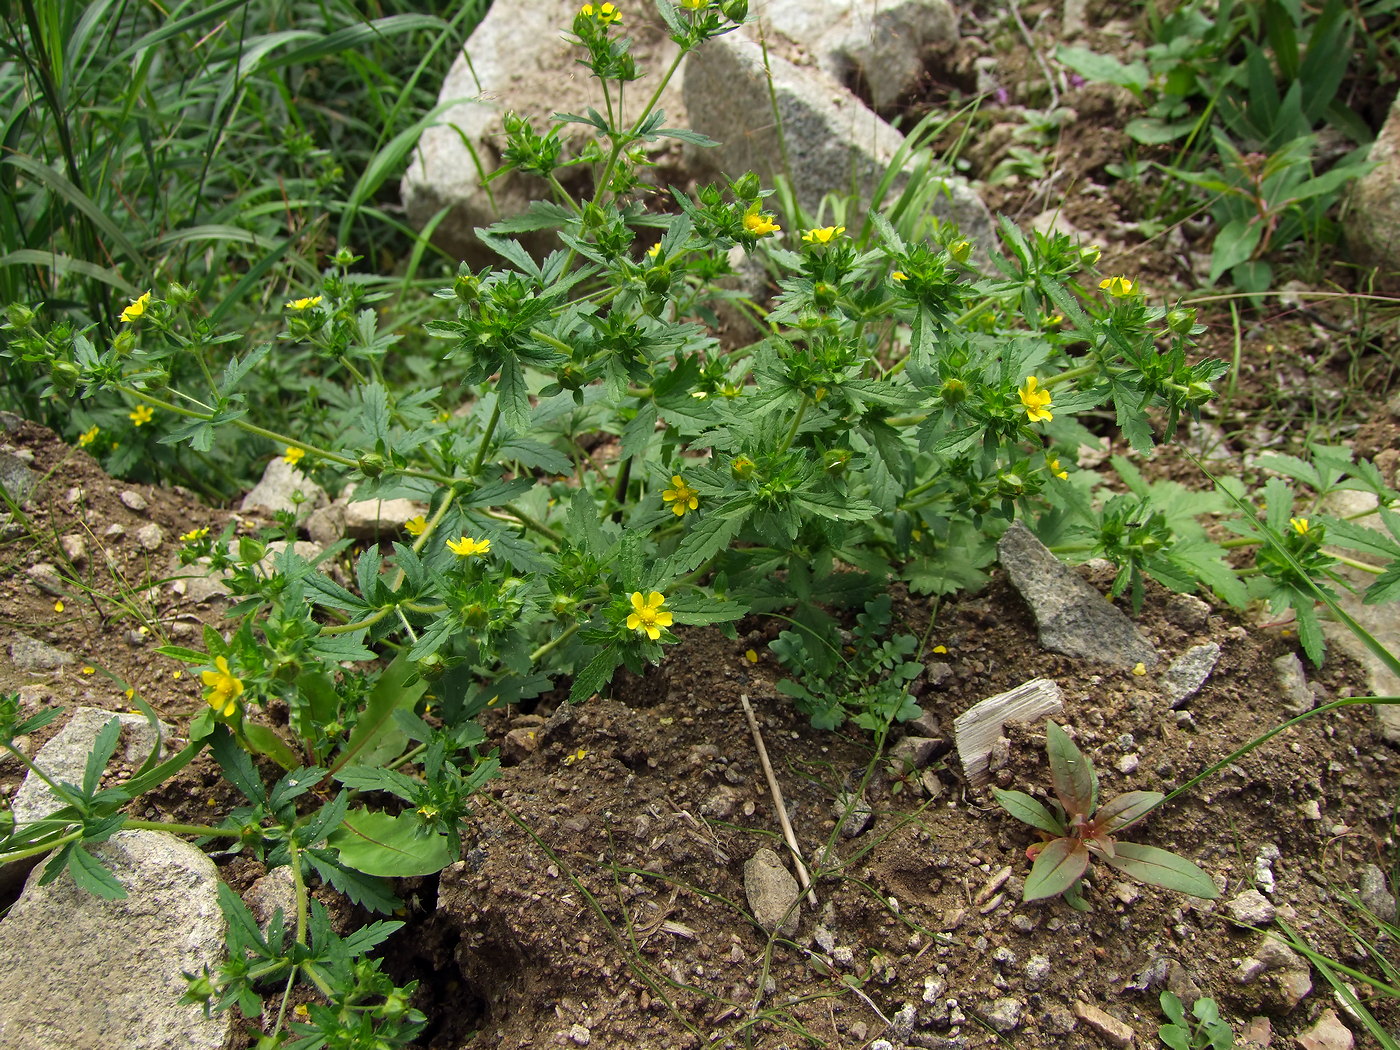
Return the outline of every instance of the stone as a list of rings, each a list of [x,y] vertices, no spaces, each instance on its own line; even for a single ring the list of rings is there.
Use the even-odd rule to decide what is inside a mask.
[[[54,566],[47,562],[40,562],[33,565],[26,570],[26,574],[34,585],[41,591],[56,596],[62,596],[64,592],[63,582]]]
[[[72,655],[41,640],[16,632],[9,646],[10,659],[17,670],[33,672],[53,670],[75,663],[75,659]]]
[[[1316,1024],[1296,1037],[1299,1050],[1351,1050],[1354,1044],[1353,1034],[1340,1020],[1335,1011],[1328,1009],[1321,1015]]]
[[[1096,1006],[1077,1001],[1072,1005],[1075,1016],[1091,1029],[1097,1033],[1110,1045],[1121,1049],[1133,1046],[1135,1035],[1131,1027]]]
[[[589,1046],[591,1042],[591,1031],[581,1023],[576,1023],[571,1026],[569,1033],[570,1040],[574,1045],[581,1046]]]
[[[1400,269],[1400,97],[1392,104],[1383,126],[1372,145],[1367,158],[1375,167],[1352,184],[1348,197],[1348,206],[1342,210],[1344,239],[1357,260],[1365,265],[1377,267],[1383,274]]]
[[[174,732],[169,725],[159,721],[154,729],[143,715],[125,713],[119,714],[92,707],[78,707],[60,732],[47,742],[33,758],[34,763],[53,779],[74,784],[81,784],[89,753],[101,729],[115,716],[121,721],[123,732],[114,755],[133,768],[139,767]],[[14,796],[12,807],[14,818],[20,824],[43,819],[63,805],[41,778],[30,771]]]
[[[988,781],[990,756],[1001,734],[1002,727],[1009,721],[1038,722],[1052,715],[1064,716],[1060,690],[1056,683],[1047,679],[1034,679],[1017,688],[982,700],[954,720],[955,746],[969,781],[975,787],[984,786]]]
[[[903,95],[916,88],[923,73],[926,52],[935,45],[957,42],[957,17],[946,0],[767,0],[747,29],[749,36],[760,27],[766,40],[791,60],[801,55],[814,57],[818,68],[836,82],[850,87],[861,81],[875,110],[888,109]]]
[[[791,937],[797,932],[799,887],[797,882],[773,850],[762,847],[744,864],[744,889],[752,914],[761,927],[770,932],[779,931]]]
[[[1226,910],[1232,922],[1241,926],[1261,927],[1273,921],[1277,911],[1275,905],[1255,889],[1249,889],[1239,894],[1226,903]]]
[[[717,147],[698,152],[695,161],[733,176],[752,169],[768,185],[790,170],[796,199],[804,210],[817,215],[822,197],[829,193],[848,193],[854,188],[866,202],[889,168],[904,154],[904,135],[868,109],[857,96],[819,69],[800,66],[770,49],[766,56],[759,42],[738,31],[709,41],[685,60],[684,96],[693,129],[717,141]],[[963,178],[938,176],[925,168],[915,174],[928,194],[927,209],[940,219],[954,222],[979,251],[995,242],[995,228],[986,206]],[[899,195],[911,174],[906,168],[887,190],[887,198]],[[782,135],[774,133],[775,122],[781,125]],[[880,7],[862,2],[862,8]],[[814,13],[824,9],[812,3]]]
[[[1172,593],[1165,600],[1163,612],[1167,620],[1186,631],[1200,631],[1207,627],[1212,607],[1205,601],[1195,595]]]
[[[280,908],[283,928],[289,934],[294,934],[296,919],[296,901],[294,877],[290,866],[283,865],[256,879],[243,894],[242,898],[255,920],[266,935],[277,912]]]
[[[457,258],[486,258],[473,230],[525,210],[532,199],[548,199],[549,189],[540,179],[512,173],[484,186],[482,180],[497,169],[506,144],[502,119],[508,110],[532,119],[536,133],[543,134],[553,125],[549,118],[556,112],[583,113],[587,107],[604,108],[599,83],[577,64],[584,51],[565,37],[580,6],[577,0],[515,0],[492,5],[450,70],[439,93],[439,105],[446,107],[422,134],[399,191],[410,221],[420,229],[444,208],[448,211],[434,231],[434,241]],[[650,4],[626,6],[622,29],[633,42],[632,54],[646,77],[638,85],[629,85],[628,98],[648,96],[678,53],[663,22]],[[659,105],[671,127],[687,126],[678,76],[662,94]],[[583,125],[563,124],[560,135],[576,147],[588,139]],[[583,191],[566,168],[558,174],[573,191]],[[664,138],[648,150],[672,149]]]
[[[259,510],[270,513],[281,511],[297,514],[313,510],[325,504],[328,497],[323,489],[299,469],[288,464],[280,456],[269,462],[260,481],[242,500],[240,508],[244,513]],[[294,500],[294,495],[300,491],[303,501],[299,503]]]
[[[1167,990],[1175,994],[1189,1013],[1196,1001],[1202,997],[1204,992],[1181,963],[1176,960],[1172,960],[1168,969],[1166,984]]]
[[[1240,1030],[1236,1044],[1236,1050],[1269,1050],[1272,1044],[1273,1033],[1270,1019],[1264,1016],[1254,1016]]]
[[[18,1050],[220,1050],[229,1036],[234,1012],[205,1016],[202,1007],[178,1001],[188,986],[181,972],[196,973],[219,965],[225,953],[225,924],[217,899],[218,876],[213,862],[198,849],[170,835],[149,831],[123,831],[91,849],[127,891],[124,900],[107,901],[78,888],[67,871],[48,885],[40,885],[43,867],[32,872],[23,893],[0,924],[0,1047]]]
[[[1052,969],[1051,960],[1047,955],[1035,954],[1030,957],[1025,968],[1025,982],[1027,987],[1033,989],[1040,987],[1049,977]]]
[[[158,524],[151,522],[138,529],[135,535],[138,544],[147,551],[156,551],[163,545],[165,536],[162,529]]]
[[[1217,643],[1212,642],[1192,647],[1171,663],[1160,679],[1160,685],[1172,709],[1180,708],[1199,691],[1217,664],[1221,650]]]
[[[81,567],[86,561],[87,553],[85,537],[77,533],[67,533],[60,537],[59,543],[65,557],[76,567]]]
[[[1026,1006],[1022,1001],[1008,996],[998,999],[983,1011],[983,1019],[996,1031],[1004,1035],[1014,1031],[1020,1024]]]
[[[999,559],[1011,582],[1027,604],[1037,624],[1040,644],[1053,652],[1129,669],[1139,663],[1154,667],[1159,660],[1155,650],[1126,615],[1110,603],[1088,583],[1058,560],[1022,523],[1016,522],[1004,533],[998,544]]]
[[[847,838],[854,838],[863,832],[870,824],[874,810],[865,798],[850,792],[842,792],[837,795],[833,809],[833,815],[840,823],[841,834]]]
[[[916,736],[905,736],[895,743],[888,753],[889,764],[899,771],[922,769],[929,765],[935,756],[941,743],[939,740]]]
[[[406,499],[368,499],[347,501],[344,505],[345,519],[343,535],[358,539],[377,539],[387,535],[397,536],[403,532],[403,523],[415,517],[426,514],[428,508],[426,504]]]
[[[24,458],[11,450],[0,450],[0,487],[8,498],[16,504],[22,506],[32,493],[38,482],[38,476],[32,471]],[[0,506],[5,505],[0,500]]]
[[[1395,896],[1389,890],[1385,874],[1379,866],[1369,862],[1361,868],[1359,882],[1358,899],[1376,918],[1393,925],[1397,920],[1397,904]]]
[[[1303,663],[1296,653],[1290,652],[1273,659],[1272,664],[1281,694],[1283,711],[1290,716],[1295,716],[1312,709],[1315,705],[1315,698],[1308,681]]]
[[[119,495],[119,499],[122,504],[129,509],[137,512],[141,512],[147,510],[149,505],[145,497],[133,490],[123,490]]]
[[[343,502],[337,501],[314,511],[307,519],[305,526],[311,541],[324,547],[329,546],[343,538],[346,533],[346,508]]]

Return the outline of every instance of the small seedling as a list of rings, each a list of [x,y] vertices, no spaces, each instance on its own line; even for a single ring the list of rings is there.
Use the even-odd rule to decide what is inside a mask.
[[[1047,748],[1055,797],[1049,808],[1025,792],[993,789],[996,801],[1016,818],[1038,830],[1044,841],[1031,845],[1026,854],[1035,859],[1022,896],[1027,902],[1062,895],[1068,903],[1079,910],[1089,910],[1078,888],[1093,856],[1141,882],[1212,900],[1220,894],[1212,879],[1191,861],[1159,848],[1115,840],[1116,833],[1143,818],[1165,798],[1159,791],[1131,791],[1100,807],[1098,803],[1098,779],[1090,761],[1061,727],[1047,721]]]
[[[1163,991],[1160,996],[1161,1011],[1172,1023],[1159,1026],[1159,1039],[1172,1050],[1234,1050],[1235,1038],[1230,1025],[1221,1019],[1216,1001],[1207,997],[1197,999],[1192,1008],[1194,1022],[1187,1019],[1184,1007],[1179,998],[1170,991]]]

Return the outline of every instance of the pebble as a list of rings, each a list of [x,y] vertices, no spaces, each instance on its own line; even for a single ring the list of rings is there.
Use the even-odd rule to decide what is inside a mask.
[[[840,821],[841,834],[847,838],[853,838],[861,834],[871,823],[873,812],[871,805],[862,797],[846,791],[837,795],[833,809],[833,816]]]
[[[60,537],[59,543],[64,555],[76,566],[80,566],[85,562],[87,554],[85,540],[81,534],[69,533]]]
[[[1359,901],[1377,918],[1385,922],[1393,924],[1397,922],[1397,904],[1395,896],[1389,892],[1384,872],[1376,865],[1368,863],[1361,868],[1358,893]]]
[[[1319,802],[1314,798],[1298,805],[1297,810],[1302,817],[1307,820],[1322,820],[1322,815]]]
[[[1134,753],[1125,755],[1118,759],[1115,765],[1118,771],[1124,775],[1130,775],[1138,769],[1140,762],[1140,756]]]
[[[991,958],[994,964],[999,968],[1006,968],[1014,966],[1017,960],[1015,953],[1003,946],[997,948],[992,954]]]
[[[51,670],[74,663],[75,659],[72,655],[45,642],[16,632],[9,646],[10,657],[16,669],[23,671],[34,671]]]
[[[53,564],[45,562],[39,562],[27,569],[26,573],[30,579],[40,590],[52,595],[61,595],[63,591],[62,583]]]
[[[780,930],[790,936],[797,931],[799,910],[796,905],[799,895],[798,883],[773,850],[762,847],[744,864],[744,889],[751,910],[756,921],[768,932]]]
[[[158,524],[151,522],[141,527],[136,533],[137,542],[142,548],[148,551],[157,551],[164,542],[164,532]]]
[[[588,1046],[591,1042],[591,1033],[589,1029],[582,1024],[576,1023],[570,1027],[569,1038],[575,1045],[582,1046]]]
[[[1179,708],[1196,694],[1208,678],[1218,662],[1221,650],[1217,643],[1212,642],[1192,647],[1176,659],[1162,676],[1160,685],[1167,696],[1171,709]]]
[[[119,495],[120,502],[129,509],[135,511],[145,511],[149,505],[147,500],[139,493],[132,490],[123,490]]]
[[[925,1004],[934,1005],[938,1003],[946,989],[946,981],[936,976],[925,977],[922,1000]]]
[[[1231,919],[1236,925],[1258,927],[1266,925],[1273,921],[1277,912],[1275,905],[1262,895],[1258,890],[1249,889],[1232,898],[1226,905],[1226,909]]]
[[[1353,1035],[1341,1022],[1334,1010],[1329,1009],[1324,1012],[1314,1026],[1297,1036],[1297,1042],[1300,1050],[1351,1050],[1354,1044]]]
[[[1131,1047],[1134,1042],[1134,1032],[1128,1025],[1097,1007],[1076,1000],[1073,1006],[1075,1016],[1096,1032],[1109,1044],[1120,1049]]]
[[[917,1008],[911,1003],[906,1003],[892,1016],[889,1030],[892,1035],[901,1040],[905,1040],[913,1032],[917,1019]]]
[[[1272,664],[1283,701],[1283,711],[1290,715],[1301,714],[1315,707],[1316,699],[1307,680],[1305,669],[1298,655],[1290,652],[1273,660]]]
[[[1238,1050],[1268,1050],[1272,1043],[1273,1033],[1270,1019],[1264,1016],[1255,1016],[1239,1031],[1239,1040],[1236,1045]]]
[[[1025,1004],[1019,1000],[1008,996],[997,1000],[983,1012],[983,1016],[987,1023],[999,1033],[1007,1034],[1019,1027],[1024,1012]]]
[[[1030,956],[1025,968],[1025,978],[1027,987],[1035,989],[1040,986],[1048,979],[1052,968],[1050,959],[1047,955],[1038,954]]]

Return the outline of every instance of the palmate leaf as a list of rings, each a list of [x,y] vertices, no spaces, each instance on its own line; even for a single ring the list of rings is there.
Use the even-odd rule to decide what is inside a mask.
[[[1212,879],[1194,863],[1176,854],[1154,847],[1133,843],[1117,842],[1113,856],[1102,856],[1105,862],[1142,882],[1209,900],[1218,899],[1219,891]]]
[[[1025,902],[1057,896],[1076,884],[1088,868],[1090,857],[1087,847],[1080,841],[1069,838],[1057,838],[1045,846],[1036,858],[1025,884],[1023,895]]]

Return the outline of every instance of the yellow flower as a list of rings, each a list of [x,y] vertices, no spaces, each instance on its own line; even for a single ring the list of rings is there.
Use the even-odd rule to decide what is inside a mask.
[[[229,667],[226,657],[220,656],[215,659],[215,670],[208,670],[201,672],[201,678],[207,690],[205,699],[218,715],[227,718],[233,715],[237,706],[237,698],[242,695],[244,688],[242,681],[233,674]]]
[[[671,476],[673,488],[665,489],[662,494],[663,501],[672,505],[670,509],[679,517],[698,508],[698,493],[684,482],[680,474]]]
[[[1107,292],[1111,296],[1117,298],[1127,298],[1139,293],[1139,285],[1129,278],[1121,276],[1114,277],[1106,278],[1100,282],[1099,287]]]
[[[1028,376],[1025,381],[1025,385],[1017,392],[1031,422],[1051,421],[1053,416],[1049,409],[1052,403],[1052,398],[1049,392],[1038,388],[1038,379],[1034,376]]]
[[[83,666],[81,669],[81,673],[85,675],[92,675],[96,673],[94,668],[91,666]]]
[[[128,418],[132,421],[135,426],[139,427],[151,421],[153,417],[153,410],[150,406],[144,405],[138,405],[128,414]]]
[[[318,306],[322,303],[322,295],[315,296],[288,301],[284,304],[287,309],[299,312]]]
[[[121,321],[128,323],[133,322],[144,315],[151,301],[152,293],[148,291],[131,302],[120,314]]]
[[[1310,522],[1308,518],[1289,518],[1289,524],[1298,535],[1307,535],[1310,530]]]
[[[780,232],[781,228],[768,214],[760,213],[755,207],[744,215],[743,222],[744,230],[756,237],[761,237],[776,232]]]
[[[1092,245],[1080,249],[1080,257],[1084,265],[1091,266],[1098,262],[1101,255],[1101,248],[1096,245]]]
[[[908,279],[906,274],[902,271],[896,270],[891,273],[891,280],[898,282],[904,282]]]
[[[652,591],[645,598],[641,592],[632,592],[630,599],[634,611],[627,617],[626,624],[627,628],[646,634],[650,640],[657,640],[660,636],[660,628],[672,626],[673,620],[672,613],[663,609],[665,598],[660,592]]]
[[[283,457],[283,461],[290,466],[297,466],[305,455],[305,450],[294,446],[288,446]]]
[[[570,766],[586,757],[588,751],[582,747],[578,747],[576,751],[566,756],[563,760],[563,765]]]
[[[427,527],[427,522],[424,516],[420,514],[404,522],[404,529],[412,536],[416,537],[422,535],[425,531]]]
[[[489,539],[478,540],[464,535],[457,541],[447,540],[446,545],[453,553],[465,558],[490,552],[491,543]]]
[[[828,244],[835,238],[845,233],[846,227],[842,226],[830,226],[822,228],[815,228],[807,231],[802,238],[803,243],[814,245],[819,244]]]
[[[186,543],[198,541],[208,534],[209,529],[206,527],[193,529],[183,534],[179,537],[181,541]]]
[[[605,3],[598,5],[587,3],[580,10],[580,14],[589,18],[594,18],[604,26],[619,23],[621,19],[621,12],[613,3]]]
[[[1145,676],[1147,673],[1146,665],[1142,662],[1137,662],[1131,670],[1134,675],[1139,676]]]
[[[1057,457],[1050,456],[1046,460],[1046,466],[1053,476],[1061,480],[1067,480],[1068,476],[1067,471],[1063,470]]]
[[[683,8],[694,11],[703,9],[708,6],[710,0],[680,0],[680,3]]]
[[[646,253],[647,256],[652,259],[656,259],[660,252],[661,246],[661,242],[658,241],[649,248]]]
[[[56,600],[53,607],[55,612],[62,613],[65,608],[65,603],[61,600]]]
[[[944,645],[937,645],[931,648],[931,652],[941,655],[946,655],[948,651],[947,647]]]
[[[89,429],[80,434],[78,438],[78,446],[84,448],[92,444],[100,433],[100,429],[96,424]]]
[[[971,253],[972,245],[970,241],[963,239],[948,245],[948,250],[953,259],[957,262],[961,263],[966,262]]]

